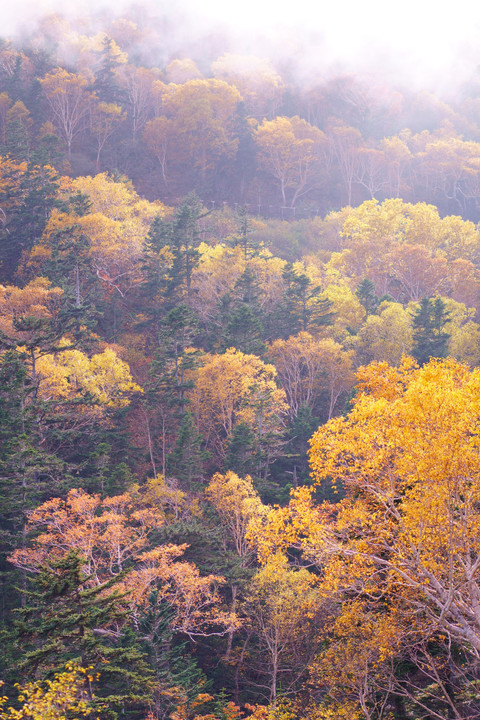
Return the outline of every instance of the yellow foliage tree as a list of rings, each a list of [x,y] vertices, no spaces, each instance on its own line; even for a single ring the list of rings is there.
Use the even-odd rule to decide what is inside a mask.
[[[291,190],[292,194],[288,199],[288,207],[294,207],[297,199],[310,191],[321,176],[320,170],[325,151],[326,141],[324,132],[297,116],[291,118],[285,117],[277,117],[272,120],[266,120],[257,128],[255,133],[262,167],[280,184],[283,206],[287,206],[287,191]]]
[[[317,340],[307,332],[302,332],[285,340],[277,339],[270,347],[269,352],[277,370],[280,381],[286,393],[291,415],[296,416],[300,407],[307,405],[311,407],[322,391],[326,391],[328,396],[328,419],[332,416],[337,401],[341,393],[350,390],[354,383],[353,364],[353,350],[347,350],[330,338]]]
[[[344,245],[341,264],[345,272],[359,282],[366,276],[374,282],[379,295],[398,292],[398,283],[409,299],[416,299],[423,294],[431,294],[440,290],[440,283],[447,283],[451,273],[455,274],[453,263],[459,259],[475,262],[480,248],[479,234],[473,223],[456,216],[440,217],[436,207],[423,203],[409,204],[397,198],[383,201],[370,200],[351,210],[345,218],[341,234]]]
[[[160,203],[151,203],[139,197],[129,181],[116,181],[106,173],[101,173],[94,176],[79,177],[72,179],[63,177],[59,196],[67,202],[69,198],[77,193],[86,195],[90,203],[89,211],[80,216],[54,209],[50,216],[42,238],[42,247],[37,246],[32,253],[31,261],[48,259],[52,245],[55,241],[55,234],[68,231],[72,236],[83,235],[89,242],[88,254],[92,258],[95,271],[107,290],[117,292],[123,297],[140,279],[140,272],[138,267],[144,241],[154,217],[166,213],[166,208]]]
[[[246,565],[251,558],[251,545],[247,540],[248,528],[253,520],[263,515],[266,509],[263,505],[250,477],[241,478],[232,471],[229,471],[225,474],[215,473],[205,491],[206,497],[213,505],[223,524],[227,530],[229,539],[233,541],[236,552]]]
[[[52,286],[51,282],[45,278],[38,277],[23,288],[0,285],[0,331],[4,347],[15,347],[25,353],[29,362],[32,382],[36,387],[37,381],[37,362],[44,355],[50,353],[52,349],[59,341],[56,321],[58,317],[63,290]]]
[[[249,427],[254,435],[258,450],[263,457],[261,467],[266,473],[270,458],[278,444],[283,427],[283,419],[287,410],[287,405],[284,391],[278,388],[275,382],[276,371],[272,365],[265,363],[256,356],[243,353],[231,347],[223,355],[206,355],[204,364],[191,374],[196,387],[191,392],[192,410],[207,445],[218,458],[224,458],[234,429],[237,424],[242,423]]]
[[[286,262],[280,258],[274,257],[268,250],[263,249],[255,256],[246,260],[242,247],[238,245],[232,248],[220,243],[214,246],[203,243],[199,246],[200,261],[192,276],[192,287],[195,291],[192,295],[192,304],[201,319],[210,322],[218,311],[218,305],[222,297],[228,294],[235,295],[235,285],[237,281],[247,268],[251,271],[261,291],[259,302],[262,309],[265,313],[271,312],[283,296],[285,288],[285,284],[282,275]]]
[[[31,682],[21,686],[17,684],[18,700],[21,705],[18,710],[11,707],[5,708],[8,699],[0,696],[0,720],[7,720],[65,720],[72,717],[88,717],[92,710],[85,687],[91,680],[88,669],[83,668],[73,663],[68,663],[64,672],[56,675],[53,680],[49,680],[44,683],[38,682]]]
[[[356,350],[360,360],[364,363],[386,360],[390,365],[399,365],[402,356],[410,353],[413,345],[412,314],[400,304],[386,301],[380,305],[378,315],[369,315],[359,332]]]
[[[71,154],[72,142],[79,133],[86,128],[89,111],[95,96],[88,90],[89,80],[85,75],[70,73],[62,68],[58,67],[44,77],[41,81],[42,89],[50,109],[53,123],[66,144],[69,157]]]
[[[132,392],[142,392],[141,386],[134,383],[128,365],[116,355],[113,349],[107,347],[104,352],[96,354],[89,358],[82,352],[78,350],[67,349],[58,353],[45,355],[37,361],[37,370],[39,377],[39,394],[43,399],[62,398],[73,398],[80,392],[87,393],[91,396],[95,404],[112,408],[124,407],[129,404],[129,397]]]
[[[190,164],[198,169],[203,179],[207,172],[214,169],[220,158],[232,158],[237,150],[238,140],[234,134],[234,122],[237,106],[241,99],[240,94],[236,88],[221,80],[213,79],[192,79],[180,85],[170,84],[166,86],[163,96],[163,113],[165,117],[174,121],[172,128],[172,161],[181,167]]]
[[[277,73],[269,60],[250,55],[237,55],[226,53],[212,63],[212,72],[215,77],[225,81],[237,88],[241,95],[250,116],[256,117],[260,122],[264,118],[271,119],[275,117],[284,91],[284,84],[281,76]]]
[[[480,372],[452,361],[432,361],[420,369],[407,360],[396,370],[384,364],[368,366],[360,372],[361,391],[349,416],[335,419],[317,431],[311,441],[311,462],[314,479],[319,482],[328,477],[346,487],[347,497],[338,508],[336,524],[338,535],[337,558],[341,558],[353,578],[361,579],[366,592],[379,581],[371,576],[375,569],[383,571],[383,592],[400,599],[409,614],[420,602],[428,627],[436,629],[475,653],[480,650],[480,616],[476,610],[476,598],[480,592],[479,498],[480,486],[479,450],[480,446]]]
[[[287,677],[290,687],[300,680],[305,670],[306,660],[310,651],[312,660],[317,638],[315,631],[321,606],[321,598],[316,587],[317,582],[315,576],[304,568],[296,569],[289,567],[286,558],[279,554],[270,557],[268,561],[252,578],[245,602],[244,609],[250,627],[257,635],[260,643],[261,654],[256,672],[264,679],[268,701],[274,702],[278,694],[280,677]]]

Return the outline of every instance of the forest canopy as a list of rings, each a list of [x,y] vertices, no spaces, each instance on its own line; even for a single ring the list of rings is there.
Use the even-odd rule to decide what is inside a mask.
[[[461,87],[456,101],[402,87],[380,87],[359,75],[322,73],[301,84],[282,62],[234,52],[213,41],[205,55],[191,45],[167,57],[166,26],[134,7],[123,16],[85,16],[79,24],[58,13],[43,18],[28,37],[0,40],[0,557],[1,719],[265,720],[472,720],[479,717],[480,274],[480,109],[476,84]]]

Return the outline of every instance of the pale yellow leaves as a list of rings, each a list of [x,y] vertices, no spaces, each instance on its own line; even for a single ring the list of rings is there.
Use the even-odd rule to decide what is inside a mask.
[[[378,315],[369,315],[358,333],[357,353],[365,363],[384,360],[393,365],[398,365],[403,355],[408,355],[411,351],[413,344],[412,314],[399,303],[385,301],[380,305]]]
[[[95,354],[90,358],[79,350],[69,349],[53,354],[45,355],[37,361],[37,372],[40,379],[39,394],[44,399],[74,398],[80,396],[89,396],[96,405],[118,408],[128,405],[132,392],[142,392],[141,387],[134,383],[127,363],[120,359],[112,349],[106,348],[104,352]]]
[[[241,478],[232,471],[228,471],[226,474],[216,473],[211,480],[205,491],[206,497],[213,505],[234,544],[237,554],[246,561],[251,553],[251,545],[247,539],[247,534],[251,524],[265,515],[267,508],[263,505],[250,477]]]
[[[72,713],[77,717],[85,717],[91,714],[91,706],[85,688],[86,681],[90,680],[88,670],[73,663],[68,663],[64,671],[55,675],[54,680],[47,680],[44,684],[39,682],[31,682],[22,686],[16,685],[18,692],[18,700],[21,705],[17,710],[12,707],[4,709],[7,699],[0,697],[0,720],[7,720],[65,720],[72,717]]]
[[[322,131],[299,117],[295,116],[290,118],[286,117],[277,117],[273,120],[264,120],[255,132],[261,166],[279,183],[284,206],[294,207],[297,199],[309,191],[315,184],[320,176],[320,167],[324,157],[324,149],[326,145],[326,138]]]
[[[67,231],[72,234],[81,233],[87,237],[90,244],[89,253],[93,260],[98,277],[105,282],[107,287],[113,287],[123,295],[139,280],[138,266],[144,241],[154,217],[165,213],[167,209],[160,203],[151,203],[138,196],[129,181],[115,181],[106,172],[95,176],[79,177],[72,180],[66,178],[62,180],[62,195],[67,197],[79,192],[86,195],[91,204],[88,212],[80,217],[53,209],[44,233],[43,242],[47,247],[55,232]]]
[[[206,355],[204,364],[192,374],[196,386],[191,393],[192,410],[197,422],[197,426],[201,427],[206,444],[221,457],[225,456],[226,449],[236,424],[243,423],[251,428],[258,440],[265,436],[279,435],[282,429],[284,416],[287,409],[284,391],[278,388],[275,382],[275,367],[265,363],[256,356],[245,354],[231,347],[222,355]]]
[[[281,384],[286,393],[291,415],[296,416],[301,406],[312,406],[322,391],[326,391],[328,395],[329,418],[333,412],[337,400],[341,392],[351,389],[354,383],[353,364],[353,351],[348,351],[331,339],[316,339],[306,332],[302,332],[285,340],[278,339],[269,347],[269,353],[276,367]]]

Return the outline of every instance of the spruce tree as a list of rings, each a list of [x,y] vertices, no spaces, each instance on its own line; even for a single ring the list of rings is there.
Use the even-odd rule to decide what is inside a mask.
[[[322,289],[320,285],[315,285],[307,275],[296,270],[291,263],[287,263],[283,273],[283,278],[286,284],[285,294],[274,314],[272,331],[274,337],[282,337],[286,338],[301,331],[309,331],[317,329],[323,326],[332,324],[333,319],[332,302],[322,294]]]
[[[449,319],[449,315],[445,303],[441,298],[437,297],[435,300],[427,298],[422,299],[419,307],[414,314],[412,322],[414,331],[413,335],[414,343],[412,354],[421,366],[431,358],[443,358],[447,356],[448,352],[448,342],[450,335],[445,332],[444,328]]]
[[[114,588],[123,575],[118,575],[103,584],[91,586],[84,560],[76,549],[59,558],[52,558],[35,578],[34,589],[28,593],[26,606],[18,611],[12,637],[16,641],[19,654],[16,665],[24,679],[37,678],[49,679],[64,668],[69,660],[91,670],[87,691],[99,717],[107,720],[137,712],[148,704],[152,696],[152,675],[145,654],[132,628],[128,626],[128,618],[121,602],[125,597]]]
[[[221,346],[225,351],[230,346],[249,354],[262,355],[265,351],[265,345],[263,341],[264,327],[261,320],[262,312],[259,300],[261,291],[258,279],[248,264],[245,270],[234,285],[235,299],[225,295],[223,302],[223,313],[225,317],[225,324],[221,342]]]
[[[355,293],[359,300],[359,301],[364,308],[367,316],[376,313],[379,303],[379,299],[375,293],[375,287],[373,282],[369,278],[364,278],[357,288]]]

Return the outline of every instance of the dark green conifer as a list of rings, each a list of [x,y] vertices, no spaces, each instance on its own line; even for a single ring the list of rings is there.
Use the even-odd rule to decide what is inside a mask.
[[[292,264],[288,262],[283,273],[283,277],[286,283],[285,295],[279,305],[275,314],[274,322],[275,332],[274,337],[288,337],[302,331],[309,331],[317,329],[323,326],[332,324],[333,319],[332,302],[323,295],[321,286],[313,283],[307,275],[294,269]]]
[[[444,331],[445,326],[449,319],[449,313],[446,309],[445,303],[439,296],[435,300],[427,298],[422,299],[419,307],[413,316],[412,322],[414,331],[413,335],[414,343],[412,354],[421,366],[431,358],[443,358],[447,356],[448,352],[448,342],[450,335]]]
[[[148,666],[145,653],[132,629],[128,627],[126,612],[122,609],[121,596],[115,587],[122,575],[90,588],[84,560],[77,551],[72,551],[63,557],[50,559],[35,579],[34,590],[28,593],[26,607],[18,610],[13,635],[17,638],[19,655],[17,666],[23,678],[49,678],[63,669],[67,661],[76,661],[83,667],[91,668],[91,678],[87,690],[99,717],[106,720],[117,717],[119,713],[129,715],[137,713],[150,701],[152,694],[152,673]]]
[[[364,278],[358,286],[355,293],[358,297],[359,301],[364,308],[367,316],[376,313],[379,303],[379,299],[375,293],[375,287],[373,282],[369,278]]]

